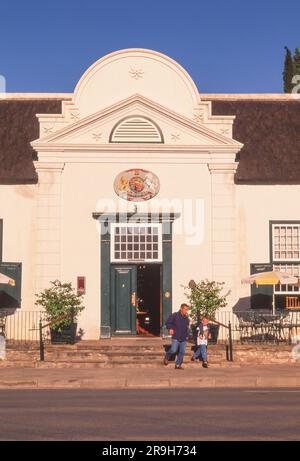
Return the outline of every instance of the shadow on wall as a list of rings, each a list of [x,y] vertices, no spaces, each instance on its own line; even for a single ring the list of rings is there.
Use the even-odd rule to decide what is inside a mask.
[[[13,315],[16,311],[16,309],[7,309],[0,307],[0,336],[6,336],[6,320],[8,316]]]
[[[239,299],[232,309],[233,313],[240,319],[247,319],[249,311],[252,311],[264,313],[268,313],[272,312],[272,297],[268,295],[262,294],[256,294],[251,297],[250,296]]]
[[[20,304],[17,299],[16,299],[12,296],[6,292],[2,290],[0,290],[0,308],[9,309],[16,309],[20,307]]]

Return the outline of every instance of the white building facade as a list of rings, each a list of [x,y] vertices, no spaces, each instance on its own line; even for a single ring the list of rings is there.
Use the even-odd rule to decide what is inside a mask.
[[[250,287],[240,281],[259,265],[277,266],[298,276],[300,259],[300,178],[283,180],[269,177],[237,181],[237,171],[248,143],[234,137],[234,128],[240,117],[233,114],[230,103],[257,104],[260,117],[260,103],[292,105],[299,112],[299,99],[286,96],[265,96],[201,95],[189,75],[178,63],[161,53],[142,49],[128,49],[109,54],[98,61],[87,70],[78,83],[73,94],[55,95],[9,95],[0,104],[15,104],[21,106],[32,100],[54,103],[50,111],[37,112],[35,122],[40,134],[29,139],[34,155],[32,179],[17,179],[11,166],[11,177],[0,184],[0,214],[2,246],[2,260],[22,263],[20,308],[25,311],[36,310],[34,294],[50,286],[50,282],[57,279],[84,290],[84,309],[79,319],[79,325],[84,332],[84,340],[116,335],[161,335],[166,317],[186,300],[183,287],[191,280],[207,279],[225,283],[224,291],[230,290],[227,309],[251,309]],[[297,288],[285,287],[282,293],[277,293],[278,308],[285,308],[287,294],[298,300]],[[213,110],[214,101],[229,103],[229,112],[216,115]],[[251,129],[251,122],[264,123],[248,116],[248,136],[257,136]],[[246,175],[247,165],[245,160],[242,174]],[[266,108],[263,117],[272,117]],[[260,157],[253,154],[253,159],[260,163]],[[59,102],[61,110],[54,110]],[[17,128],[13,134],[19,136]]]

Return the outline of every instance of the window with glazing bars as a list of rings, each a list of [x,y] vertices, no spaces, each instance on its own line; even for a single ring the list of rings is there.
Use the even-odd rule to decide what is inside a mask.
[[[273,270],[276,271],[282,271],[291,274],[291,275],[299,278],[300,276],[300,265],[298,264],[276,264],[274,265],[273,266]],[[293,285],[277,284],[279,285],[275,285],[274,290],[275,293],[295,293],[295,292],[299,293],[299,288],[297,285]]]
[[[272,238],[273,244],[273,261],[300,261],[300,224],[273,224],[272,228],[273,234]]]
[[[111,262],[137,262],[141,261],[150,262],[158,262],[162,261],[162,241],[161,224],[144,223],[140,224],[116,223],[111,224]]]

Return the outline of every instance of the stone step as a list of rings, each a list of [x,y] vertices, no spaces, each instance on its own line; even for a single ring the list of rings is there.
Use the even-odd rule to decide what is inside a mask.
[[[82,368],[129,367],[136,367],[140,368],[147,367],[163,367],[162,356],[155,357],[151,356],[147,357],[131,357],[129,358],[125,356],[121,357],[116,354],[115,356],[109,356],[82,358],[74,357],[70,359],[63,358],[55,359],[46,355],[44,362],[40,362],[38,356],[29,360],[18,359],[10,360],[12,359],[0,360],[0,368],[5,367],[16,367],[33,368],[38,367],[51,368]],[[296,363],[290,354],[279,355],[267,356],[263,355],[257,356],[253,355],[244,357],[234,356],[234,362],[228,362],[225,357],[209,355],[209,362],[213,367],[224,366],[237,366],[246,365],[269,364],[279,364]],[[202,366],[200,362],[191,362],[187,356],[185,359],[185,366],[192,367]],[[175,361],[170,361],[168,366],[173,367]]]
[[[118,343],[111,342],[108,344],[100,341],[93,344],[83,342],[73,345],[46,345],[45,350],[45,362],[50,365],[39,365],[39,350],[36,344],[26,349],[21,349],[19,344],[16,350],[8,346],[5,361],[0,361],[0,367],[5,366],[10,367],[17,366],[21,363],[25,367],[45,366],[54,367],[56,362],[59,367],[112,367],[116,366],[141,367],[161,366],[164,354],[164,346],[169,344],[161,341],[156,341],[155,344],[145,343],[136,344]],[[276,364],[293,362],[291,354],[292,346],[286,345],[247,345],[235,344],[233,353],[235,364]],[[208,355],[210,363],[222,366],[226,362],[226,348],[224,344],[210,345],[208,351]],[[185,361],[189,363],[192,351],[192,344],[188,344]]]
[[[16,360],[12,361],[8,360],[0,360],[0,368],[35,368],[37,363],[37,361],[36,360],[32,361]]]
[[[59,352],[61,353],[50,353],[46,350],[45,357],[46,361],[82,361],[80,362],[89,361],[94,361],[119,362],[126,363],[137,362],[139,363],[153,361],[161,362],[164,356],[163,352],[157,353],[151,353],[153,352],[129,354],[125,352],[113,352],[109,351],[105,353],[85,353],[83,354],[79,352],[67,353]],[[6,353],[6,361],[16,362],[17,361],[30,362],[35,361],[39,361],[39,353],[28,355],[19,352],[15,353]],[[226,355],[223,353],[216,353],[216,352],[209,355],[211,362],[226,360]],[[190,360],[191,354],[186,354],[186,360]]]
[[[174,367],[174,363],[169,363],[168,367],[164,366],[161,361],[157,362],[154,361],[138,363],[129,363],[114,361],[116,362],[96,361],[48,361],[40,362],[36,361],[31,363],[22,361],[9,362],[7,361],[0,361],[0,368],[30,368],[49,369],[66,368],[83,369],[106,368],[137,368],[141,369],[145,368],[168,368],[173,369]],[[238,367],[242,364],[237,364],[223,361],[212,364],[210,361],[210,366],[214,368],[219,367]],[[191,369],[196,369],[202,366],[200,363],[196,363],[184,362],[184,368]]]
[[[88,346],[83,347],[79,347],[76,345],[70,345],[58,346],[50,345],[46,344],[44,348],[47,352],[53,352],[60,353],[64,352],[77,353],[95,353],[99,352],[104,353],[109,351],[112,352],[127,352],[128,354],[150,352],[157,353],[161,353],[165,351],[171,344],[162,344],[154,347],[146,346],[120,346],[122,345],[114,346],[115,345],[107,346],[88,347]],[[35,353],[39,351],[39,347],[35,347],[27,348],[25,346],[22,348],[19,346],[15,348],[11,345],[6,347],[6,351],[22,352],[30,354]],[[210,352],[217,351],[224,351],[227,349],[223,344],[218,346],[213,346],[209,347]],[[188,343],[186,350],[189,351],[194,348],[194,345]]]
[[[84,351],[86,352],[78,351],[48,351],[47,349],[46,353],[50,356],[55,357],[81,357],[100,356],[105,355],[110,356],[137,357],[141,357],[146,356],[144,357],[157,356],[163,356],[165,352],[164,350],[154,351],[114,351],[116,350],[110,351],[111,350],[105,351]],[[220,356],[225,355],[225,351],[210,351],[210,355],[216,356]],[[191,355],[192,351],[186,351],[186,355]]]
[[[129,350],[125,348],[119,350],[115,349],[82,350],[70,349],[53,349],[45,348],[45,354],[54,358],[67,358],[78,357],[83,358],[109,356],[113,357],[117,356],[130,358],[133,357],[162,357],[164,354],[164,349],[150,350]],[[291,353],[292,349],[292,345],[285,348],[281,347],[275,348],[250,348],[248,349],[234,348],[233,352],[236,357],[259,356],[259,355],[266,356],[285,356]],[[7,358],[14,359],[18,359],[31,360],[39,356],[39,350],[17,350],[7,349],[6,354]],[[223,357],[226,356],[226,349],[215,349],[209,348],[208,351],[209,356]],[[188,348],[186,352],[186,356],[191,355],[192,349]]]
[[[48,352],[57,351],[80,351],[84,352],[99,351],[127,351],[131,353],[135,351],[147,351],[160,352],[164,350],[164,346],[170,345],[170,343],[157,343],[153,345],[135,344],[104,344],[100,342],[95,345],[78,343],[74,345],[54,345],[46,343],[45,348]],[[256,343],[246,344],[234,343],[233,349],[237,351],[257,350],[262,351],[287,350],[291,350],[291,345],[283,344],[270,344]],[[36,343],[28,344],[22,343],[24,344],[7,343],[6,348],[7,351],[34,352],[39,350],[39,345]],[[210,352],[215,351],[226,351],[226,344],[218,344],[216,345],[209,345],[208,349]],[[194,345],[188,342],[187,350],[190,350]]]
[[[42,367],[62,367],[60,368],[69,367],[81,368],[98,367],[115,367],[119,366],[126,367],[136,367],[140,368],[147,367],[161,367],[163,355],[153,356],[152,355],[146,356],[121,356],[117,354],[110,355],[108,354],[96,357],[78,357],[66,358],[62,357],[58,358],[54,358],[46,354],[44,363],[39,361],[39,356],[30,359],[14,358],[8,358],[5,360],[0,360],[0,367],[23,367],[27,368]],[[232,365],[263,364],[279,364],[296,363],[289,353],[274,355],[249,355],[243,356],[235,355]],[[213,366],[226,366],[231,363],[227,361],[225,356],[213,355],[209,355],[209,363]],[[185,356],[185,365],[193,367],[202,365],[198,362],[194,363],[190,361],[190,356]],[[170,361],[168,366],[174,366],[174,361]]]
[[[137,354],[129,355],[125,353],[113,352],[108,352],[105,354],[97,354],[83,355],[79,354],[69,355],[62,354],[58,355],[45,352],[45,361],[55,361],[59,362],[65,361],[74,362],[78,361],[82,362],[101,361],[107,362],[134,363],[141,363],[154,361],[158,363],[162,362],[164,354],[154,354],[150,353],[146,354]],[[20,361],[25,362],[35,362],[40,360],[39,354],[29,357],[18,353],[17,355],[9,354],[6,355],[6,362],[16,362]],[[211,362],[222,361],[227,358],[224,354],[216,354],[216,353],[209,356]],[[190,361],[191,355],[186,355],[185,361]]]

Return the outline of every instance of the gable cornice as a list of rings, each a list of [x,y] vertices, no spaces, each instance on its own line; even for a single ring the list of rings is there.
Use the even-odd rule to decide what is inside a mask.
[[[228,146],[235,148],[237,152],[244,146],[237,141],[224,135],[218,133],[211,129],[206,127],[205,124],[200,124],[157,103],[139,94],[135,94],[130,97],[92,115],[90,115],[81,120],[71,123],[55,132],[31,142],[32,147],[37,150],[41,150],[47,146],[49,148],[52,143],[57,147],[64,144],[59,142],[63,137],[79,131],[94,123],[109,117],[115,116],[117,112],[131,108],[146,108],[158,114],[158,115],[167,117],[169,120],[181,125],[185,128],[189,129],[214,141],[217,145]],[[231,121],[235,116],[212,116],[213,118]],[[111,144],[106,144],[105,147],[111,149]],[[94,145],[89,147],[93,149]],[[99,149],[100,145],[95,147]],[[67,149],[71,146],[64,147]],[[74,149],[75,145],[71,147]]]

